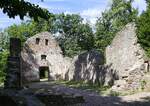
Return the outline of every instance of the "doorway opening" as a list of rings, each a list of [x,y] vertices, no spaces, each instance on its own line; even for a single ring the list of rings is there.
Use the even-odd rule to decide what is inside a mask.
[[[49,77],[49,67],[40,67],[39,69],[39,73],[40,81],[48,81]]]

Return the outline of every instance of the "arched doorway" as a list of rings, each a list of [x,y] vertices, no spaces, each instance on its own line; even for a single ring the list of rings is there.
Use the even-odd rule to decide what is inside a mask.
[[[40,81],[48,81],[49,77],[49,67],[43,66],[41,67],[39,67],[39,75]]]

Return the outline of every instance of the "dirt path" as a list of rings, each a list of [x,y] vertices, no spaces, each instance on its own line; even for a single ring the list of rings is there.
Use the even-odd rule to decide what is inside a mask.
[[[110,96],[102,96],[95,92],[94,92],[83,90],[72,88],[66,87],[62,85],[55,85],[51,84],[48,82],[44,82],[40,83],[35,83],[30,85],[29,87],[32,88],[38,88],[53,89],[58,92],[67,94],[82,95],[84,97],[85,101],[85,103],[83,104],[79,104],[76,106],[150,106],[150,92],[145,92],[132,95],[124,96],[116,96],[118,97]]]

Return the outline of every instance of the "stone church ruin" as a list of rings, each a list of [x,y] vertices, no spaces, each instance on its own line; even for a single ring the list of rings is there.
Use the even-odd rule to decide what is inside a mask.
[[[22,58],[22,72],[24,81],[30,82],[33,81],[40,81],[40,79],[54,80],[63,79],[64,79],[65,75],[66,72],[69,66],[69,61],[63,57],[62,52],[59,46],[59,45],[51,34],[47,32],[43,32],[41,33],[36,35],[28,39],[25,43],[21,54]]]
[[[120,32],[118,32],[110,45],[106,49],[106,64],[104,64],[104,56],[96,50],[93,50],[81,53],[73,58],[64,57],[61,49],[58,43],[52,35],[48,32],[44,32],[37,34],[26,41],[21,50],[21,45],[18,40],[13,44],[11,44],[10,57],[8,57],[8,72],[6,79],[7,79],[5,84],[8,88],[9,85],[12,86],[10,83],[14,81],[14,84],[16,84],[15,86],[20,86],[19,84],[36,81],[68,80],[88,82],[102,84],[100,85],[112,86],[112,89],[117,90],[124,90],[135,89],[140,87],[140,80],[142,79],[146,72],[150,70],[150,65],[149,61],[145,57],[145,55],[143,50],[137,42],[136,28],[134,23],[127,24]],[[18,80],[23,81],[17,84],[16,81]],[[20,74],[20,77],[16,76]],[[11,51],[16,51],[12,53]],[[9,71],[10,70],[15,70],[13,71]],[[12,75],[13,72],[13,77]]]
[[[49,46],[46,50],[42,49],[39,53],[36,54],[36,51],[34,52],[33,48],[27,49],[30,51],[22,51],[21,53],[21,43],[20,39],[16,38],[11,38],[10,41],[10,54],[8,57],[7,63],[6,78],[4,84],[4,89],[0,89],[0,105],[5,106],[70,106],[83,103],[85,102],[84,97],[80,95],[75,95],[74,93],[68,94],[64,92],[61,92],[56,89],[49,88],[49,89],[42,86],[42,88],[35,86],[37,87],[32,87],[33,84],[27,86],[22,83],[26,79],[31,82],[34,81],[40,81],[40,79],[46,78],[50,80],[53,79],[58,79],[62,76],[56,76],[52,74],[50,74],[50,69],[54,69],[54,72],[58,70],[47,63],[52,61],[46,61],[49,56],[47,53],[53,51],[54,49],[54,47],[57,48],[57,43],[50,41],[49,43],[49,39],[47,36],[46,43],[42,41],[42,46],[46,45],[53,43],[53,45]],[[54,63],[58,58],[62,58],[61,52],[58,56],[57,54],[58,57],[54,57],[51,59],[55,59]],[[60,66],[60,63],[56,63],[57,66],[63,70],[66,68],[62,66]],[[36,41],[36,37],[35,40],[36,44],[41,44],[40,43],[40,36],[35,36],[38,37],[38,43]],[[46,33],[41,33],[45,36],[49,35],[51,34],[44,32]],[[36,46],[29,43],[28,47],[31,47]],[[38,62],[38,58],[32,58],[32,56],[39,56],[39,60]],[[34,63],[29,63],[27,62],[31,62],[27,60],[22,60],[25,59],[30,59],[32,60],[30,61]],[[38,84],[39,87],[41,83],[36,83],[34,84]],[[57,73],[57,74],[61,73],[60,71],[55,73]],[[24,45],[23,50],[26,50]],[[23,58],[22,56],[26,56],[26,58],[25,57]],[[47,85],[48,84],[42,83],[43,84]],[[29,53],[31,54],[29,56],[28,52]],[[27,69],[31,69],[32,70],[27,70]],[[58,62],[62,62],[61,61],[58,61]],[[50,49],[53,48],[53,50]],[[58,50],[60,50],[59,47]],[[54,52],[58,52],[56,51],[54,51]],[[65,62],[66,61],[62,61],[63,62]],[[43,47],[39,48],[40,49]],[[29,72],[32,71],[34,72]]]

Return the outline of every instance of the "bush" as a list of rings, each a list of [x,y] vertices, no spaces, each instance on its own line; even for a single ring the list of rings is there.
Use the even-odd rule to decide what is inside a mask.
[[[6,76],[5,72],[6,74],[7,63],[7,59],[9,52],[7,50],[3,50],[5,51],[0,52],[0,83],[3,83],[5,79],[5,74]]]

